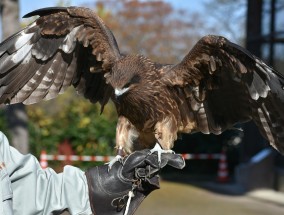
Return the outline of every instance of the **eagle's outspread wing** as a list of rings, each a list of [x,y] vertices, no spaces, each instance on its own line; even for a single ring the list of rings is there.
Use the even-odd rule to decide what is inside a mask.
[[[125,120],[119,120],[117,132],[117,145],[119,149],[127,146],[125,139],[130,143],[134,143],[134,139],[140,138],[137,142],[147,142],[146,146],[151,146],[156,139],[165,150],[171,148],[178,132],[190,132],[198,130],[204,133],[213,133],[218,134],[237,123],[253,119],[263,134],[275,148],[284,153],[284,95],[283,91],[284,77],[269,67],[263,62],[244,49],[219,36],[207,36],[201,39],[178,65],[159,66],[138,56],[121,55],[114,37],[112,33],[92,10],[85,8],[70,7],[68,8],[46,8],[29,13],[26,17],[39,15],[38,19],[0,44],[0,104],[22,103],[27,104],[35,103],[43,99],[51,99],[63,92],[68,86],[73,85],[77,91],[93,102],[100,102],[103,107],[112,95],[118,107],[119,118],[124,116]]]
[[[120,58],[120,53],[115,39],[113,35],[103,22],[91,9],[75,7],[63,8],[58,8],[48,8],[42,9],[29,13],[25,17],[39,15],[39,18],[22,30],[10,37],[5,41],[0,44],[0,104],[4,103],[9,104],[21,102],[25,104],[35,103],[43,99],[50,99],[55,97],[64,91],[68,86],[73,85],[80,94],[82,94],[93,102],[100,102],[103,106],[108,100],[113,89],[105,83],[104,74],[110,71],[114,62]]]
[[[284,77],[269,67],[263,62],[241,47],[220,36],[206,36],[199,41],[180,63],[176,65],[164,75],[162,80],[169,88],[176,88],[182,92],[182,104],[187,106],[193,111],[197,129],[205,133],[211,133],[218,134],[239,122],[244,122],[253,119],[262,133],[276,149],[284,153],[284,93],[283,89],[284,83]],[[181,113],[181,115],[186,115],[186,113]]]

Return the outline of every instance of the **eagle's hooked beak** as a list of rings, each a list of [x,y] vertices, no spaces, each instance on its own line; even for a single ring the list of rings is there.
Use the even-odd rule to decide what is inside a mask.
[[[115,92],[115,96],[117,100],[118,98],[129,90],[129,86],[128,88],[118,89],[116,87]]]

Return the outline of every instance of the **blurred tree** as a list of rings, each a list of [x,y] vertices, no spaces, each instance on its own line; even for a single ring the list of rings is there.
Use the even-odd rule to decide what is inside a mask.
[[[100,106],[91,103],[82,97],[75,96],[74,89],[70,88],[68,91],[54,100],[42,102],[38,104],[28,106],[27,108],[30,121],[29,127],[30,135],[31,151],[38,156],[44,147],[49,153],[57,153],[57,144],[68,138],[76,155],[85,155],[112,154],[114,145],[116,122],[117,117],[116,112],[111,103],[105,107],[104,114],[100,115]]]
[[[217,34],[224,36],[233,41],[241,45],[245,46],[245,40],[246,32],[245,30],[246,18],[247,0],[209,0],[204,4],[204,8],[207,14],[206,19],[210,20],[206,24],[206,29],[211,29],[212,33]]]
[[[63,7],[66,6],[64,7],[71,6],[71,0],[58,0],[56,4],[57,6],[61,6]]]
[[[124,53],[131,53],[142,54],[156,61],[163,63],[175,63],[181,60],[201,36],[199,29],[204,26],[200,14],[194,13],[189,13],[184,10],[178,10],[172,7],[172,5],[163,1],[141,1],[137,0],[133,1],[117,0],[119,1],[97,1],[96,6],[98,13],[114,33],[121,51]],[[106,12],[111,10],[111,12]]]
[[[22,104],[17,104],[15,105],[10,105],[5,108],[5,114],[7,118],[9,130],[11,135],[10,143],[15,147],[21,152],[25,154],[29,152],[28,136],[27,123],[28,120],[24,105]],[[1,11],[0,9],[2,24],[2,28],[3,38],[10,36],[16,32],[20,29],[19,18],[19,0],[2,0],[1,3]]]

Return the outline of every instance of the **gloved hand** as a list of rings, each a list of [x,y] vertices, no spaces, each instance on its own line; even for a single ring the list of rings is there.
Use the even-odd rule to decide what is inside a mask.
[[[159,163],[157,153],[150,154],[150,150],[146,149],[145,150],[137,151],[124,158],[122,163],[116,162],[112,167],[110,171],[108,171],[108,165],[105,165],[94,167],[86,171],[86,175],[88,183],[90,204],[93,212],[96,215],[132,215],[144,199],[154,190],[159,188],[159,176],[158,176],[160,169],[167,165],[180,169],[184,167],[185,165],[184,159],[179,154],[163,153],[161,156],[161,163]]]

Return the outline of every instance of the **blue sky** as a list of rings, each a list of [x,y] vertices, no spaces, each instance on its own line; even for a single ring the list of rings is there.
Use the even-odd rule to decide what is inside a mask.
[[[204,7],[204,3],[211,1],[209,0],[162,0],[171,4],[174,8],[178,9],[182,9],[190,13],[198,12],[200,14],[206,14],[206,24],[209,28],[202,28],[200,33],[204,35],[208,34],[212,34],[212,31],[210,28],[211,27],[217,28],[219,30],[217,32],[213,32],[213,34],[216,34],[224,36],[236,43],[241,33],[238,32],[243,32],[243,29],[233,32],[229,32],[220,24],[216,18],[212,17],[212,14],[208,14],[208,10]],[[19,0],[20,4],[20,17],[22,17],[26,14],[30,12],[41,8],[48,7],[55,7],[60,0]],[[69,3],[74,6],[91,5],[95,4],[96,0],[61,0]],[[1,23],[0,21],[0,42],[1,40]],[[238,29],[239,25],[234,26],[234,28]],[[116,1],[114,0],[104,0],[107,1]],[[149,0],[139,0],[142,1],[151,1]]]
[[[20,17],[22,17],[26,14],[30,12],[40,8],[56,6],[56,4],[60,1],[58,0],[19,0],[20,4]],[[190,11],[202,11],[204,2],[209,1],[207,0],[189,1],[187,0],[163,0],[173,5],[173,7],[177,8],[178,9],[182,9]],[[66,0],[73,6],[81,6],[85,4],[91,4],[95,2],[95,0]],[[2,26],[0,21],[0,40],[1,42],[2,29],[1,31]]]
[[[209,0],[162,0],[169,3],[175,8],[178,9],[182,9],[190,13],[194,12],[198,12],[206,14],[207,24],[213,26],[217,29],[217,34],[224,36],[233,41],[236,42],[236,41],[235,32],[233,32],[233,34],[226,32],[226,29],[223,30],[222,26],[219,23],[219,21],[213,18],[208,13],[204,7],[204,3],[209,2],[211,1]],[[56,4],[61,0],[19,0],[20,4],[20,17],[22,17],[26,14],[37,9],[48,7],[56,6]],[[62,0],[69,2],[72,6],[93,5],[97,1],[95,0]],[[205,35],[208,34],[212,34],[212,32],[209,28],[207,30],[205,27],[205,31],[201,33]],[[1,21],[0,23],[0,42],[1,40]],[[218,29],[214,26],[216,25],[222,27]],[[147,0],[139,0],[142,1],[149,1]],[[236,32],[236,35],[238,35],[238,32]],[[114,0],[108,0],[111,1],[116,1]],[[213,31],[213,34],[216,34],[216,32],[214,33]]]
[[[47,7],[55,6],[58,1],[59,0],[20,0],[20,15],[21,17],[28,13],[32,11],[40,8]],[[185,0],[165,0],[163,1],[168,2],[177,8],[181,8],[187,10],[202,10],[202,5],[206,0],[191,1]],[[93,0],[69,0],[70,4],[74,6],[80,6],[84,4],[85,3],[91,3],[95,1]]]
[[[214,26],[216,25],[220,27],[219,31],[217,33],[213,31],[213,34],[218,34],[226,37],[230,39],[235,42],[236,42],[239,37],[239,35],[238,31],[231,33],[226,32],[223,28],[220,23],[216,22],[216,19],[212,18],[212,14],[208,14],[208,10],[204,7],[204,3],[209,2],[211,1],[209,0],[162,0],[164,1],[171,4],[174,8],[178,9],[182,9],[189,12],[190,13],[198,12],[201,14],[206,14],[207,22],[208,25]],[[20,17],[22,17],[26,14],[37,9],[47,7],[53,7],[57,5],[57,3],[61,0],[19,0],[20,4]],[[96,1],[97,0],[62,0],[69,3],[74,6],[90,5],[94,5]],[[205,35],[208,34],[212,34],[211,30],[209,29],[205,29],[205,31],[201,33]],[[107,1],[116,1],[114,0],[104,0]],[[151,1],[149,0],[139,0],[142,1]],[[238,26],[236,26],[237,30]],[[1,34],[1,29],[0,32]]]

